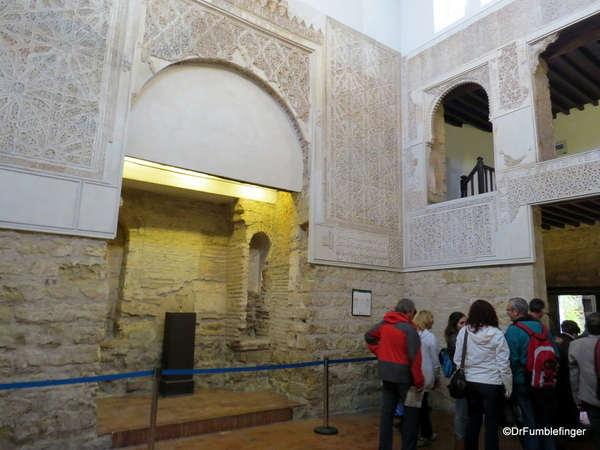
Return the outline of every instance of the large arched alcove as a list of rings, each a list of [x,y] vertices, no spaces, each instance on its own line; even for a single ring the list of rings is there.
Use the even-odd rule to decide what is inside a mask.
[[[163,70],[151,79],[133,101],[130,115],[126,154],[132,157],[253,184],[291,191],[300,191],[302,186],[302,151],[294,125],[280,104],[258,82],[231,68],[215,64],[185,63],[171,66]]]

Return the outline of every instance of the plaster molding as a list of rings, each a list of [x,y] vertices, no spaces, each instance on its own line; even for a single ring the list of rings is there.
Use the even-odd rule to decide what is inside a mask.
[[[425,119],[427,121],[426,138],[428,145],[433,145],[434,135],[434,123],[435,113],[438,107],[441,103],[445,95],[457,87],[464,84],[473,83],[480,85],[485,91],[488,97],[491,113],[493,98],[491,89],[489,63],[486,63],[459,74],[439,84],[424,90],[431,100],[427,109],[427,113]]]
[[[210,7],[193,1],[183,0],[156,0],[148,4],[142,48],[142,60],[150,65],[153,73],[169,64],[187,59],[198,59],[232,62],[247,69],[265,81],[283,96],[292,108],[296,116],[307,124],[310,112],[310,52],[306,48],[278,38]],[[153,66],[153,58],[162,61],[162,67]]]

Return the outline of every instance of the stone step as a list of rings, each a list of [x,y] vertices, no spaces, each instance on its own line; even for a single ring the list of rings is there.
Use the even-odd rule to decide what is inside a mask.
[[[220,388],[197,391],[192,395],[181,397],[159,398],[157,418],[156,441],[179,438],[269,424],[293,419],[293,409],[304,405],[290,400],[279,394],[269,391],[261,391],[241,393]],[[147,443],[150,415],[151,395],[131,395],[120,397],[109,397],[96,399],[98,410],[97,432],[99,436],[111,435],[112,448],[120,448]]]

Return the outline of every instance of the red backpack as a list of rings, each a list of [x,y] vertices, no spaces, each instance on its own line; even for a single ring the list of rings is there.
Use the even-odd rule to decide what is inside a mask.
[[[530,337],[527,355],[527,363],[525,369],[527,373],[531,378],[531,387],[538,389],[546,389],[554,387],[557,381],[558,361],[554,347],[548,336],[548,329],[542,324],[542,333],[535,333],[528,327],[520,323],[513,324],[524,330]]]

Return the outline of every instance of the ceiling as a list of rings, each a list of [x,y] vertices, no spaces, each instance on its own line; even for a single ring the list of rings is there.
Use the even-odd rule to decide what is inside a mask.
[[[562,31],[556,41],[550,45],[541,56],[547,64],[553,116],[562,113],[568,115],[572,109],[583,110],[586,104],[597,106],[600,99],[600,18],[593,16]],[[492,125],[489,120],[489,105],[486,93],[478,84],[468,84],[460,86],[449,93],[443,100],[445,123],[460,127],[465,123],[486,132],[492,132]]]
[[[600,196],[592,197],[545,205],[540,206],[542,214],[542,228],[548,230],[552,227],[564,228],[567,224],[578,228],[581,224],[594,225],[596,221],[600,222]]]

